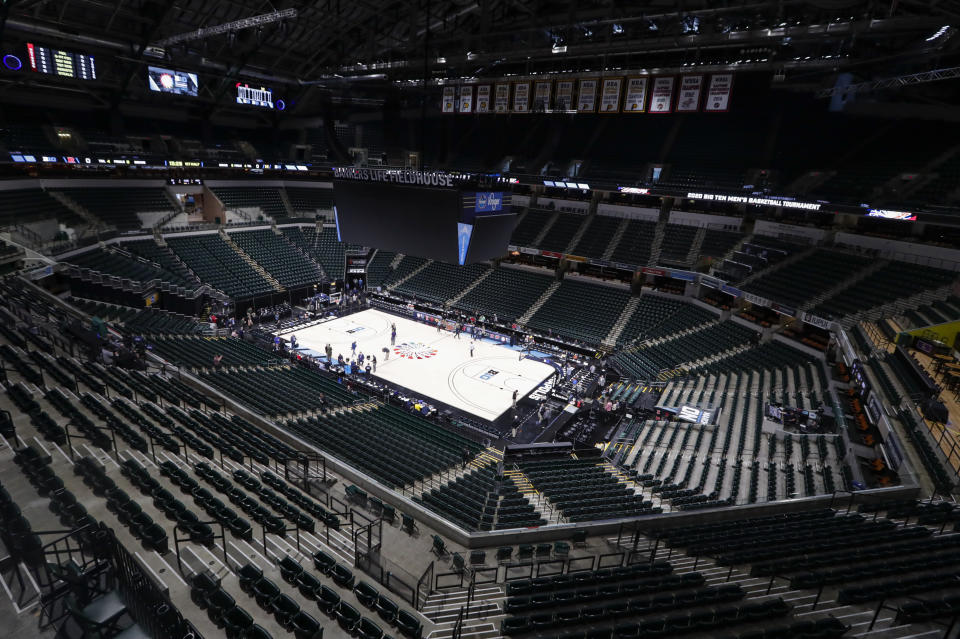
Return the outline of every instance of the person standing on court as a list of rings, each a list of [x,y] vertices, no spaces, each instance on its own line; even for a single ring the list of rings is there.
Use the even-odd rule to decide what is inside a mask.
[[[377,359],[375,355],[372,355],[371,358],[372,370],[375,374],[377,363]]]
[[[474,342],[472,339],[469,347],[470,357],[472,358],[474,355]]]
[[[325,348],[325,352],[327,357],[327,361],[330,362],[332,361],[332,348],[331,344],[328,343]]]
[[[351,345],[351,352],[354,356],[356,353],[357,344],[355,340],[354,340]]]
[[[391,345],[395,345],[396,337],[396,327],[395,323],[391,323]]]
[[[516,409],[517,405],[518,391],[515,389],[512,394],[512,409]]]

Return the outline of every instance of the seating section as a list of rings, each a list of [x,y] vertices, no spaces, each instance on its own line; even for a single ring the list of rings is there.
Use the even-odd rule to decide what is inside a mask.
[[[44,190],[38,189],[25,189],[21,190],[0,190],[0,226],[24,224],[46,219],[54,219],[64,224],[71,225],[81,222],[82,218]]]
[[[513,245],[523,247],[529,247],[533,245],[533,241],[543,230],[553,215],[553,212],[539,209],[529,209],[522,217],[513,232],[510,242]]]
[[[615,234],[623,220],[620,218],[602,215],[595,215],[579,241],[571,253],[576,255],[596,259],[602,259]]]
[[[545,333],[549,331],[561,335],[592,344],[598,344],[604,339],[622,312],[630,298],[630,294],[628,290],[578,281],[574,278],[567,278],[528,321],[528,326]]]
[[[708,229],[705,234],[703,242],[700,251],[701,256],[717,259],[724,257],[744,237],[740,233],[713,229]]]
[[[282,229],[284,236],[320,265],[329,278],[336,279],[343,279],[345,264],[345,245],[337,240],[336,227],[325,226],[319,234],[314,228],[296,227]]]
[[[322,449],[340,458],[387,485],[393,487],[407,486],[467,460],[480,451],[482,446],[464,437],[445,430],[428,421],[390,406],[378,406],[359,412],[347,412],[337,415],[329,414],[287,421],[287,428]],[[402,465],[395,463],[400,456],[405,461]]]
[[[492,464],[472,471],[442,486],[423,493],[413,500],[470,531],[485,531],[538,526],[546,523],[513,482],[496,474],[496,465]]]
[[[204,372],[202,377],[225,393],[269,416],[281,416],[350,404],[357,399],[340,384],[310,369],[284,366],[272,368]]]
[[[483,275],[490,268],[483,264],[476,264],[461,266],[434,261],[421,271],[393,290],[397,292],[441,305],[457,295]]]
[[[238,298],[250,297],[269,293],[275,290],[271,283],[260,274],[223,240],[218,233],[193,236],[167,238],[167,244],[187,266],[205,282],[231,296]]]
[[[635,480],[674,509],[688,509],[770,501],[801,493],[808,496],[833,493],[840,484],[845,451],[837,437],[828,435],[781,433],[773,435],[763,433],[765,403],[775,403],[812,411],[828,400],[828,384],[822,365],[813,357],[783,342],[772,341],[697,369],[698,376],[669,381],[658,402],[667,406],[693,405],[714,414],[714,427],[675,421],[675,417],[662,415],[663,421],[645,421],[627,426],[619,439],[629,444],[617,464]],[[634,397],[625,395],[632,386],[621,387],[619,401],[634,401]],[[783,459],[779,465],[769,460],[777,455]],[[811,469],[817,465],[823,472],[816,476]],[[723,405],[723,411],[716,415],[714,408]],[[850,484],[844,476],[843,485]]]
[[[614,362],[630,371],[630,376],[641,379],[666,379],[683,364],[695,368],[700,360],[719,355],[747,344],[758,335],[755,331],[738,323],[727,321],[718,323],[671,340],[656,344],[622,352],[614,356]]]
[[[190,286],[197,286],[200,282],[173,253],[168,247],[158,245],[153,239],[124,242],[118,246],[124,250],[158,265],[166,271],[178,275],[182,281],[190,283]]]
[[[944,300],[936,300],[926,305],[913,309],[908,310],[904,314],[914,327],[923,327],[953,321],[960,318],[960,298],[955,296],[951,296]]]
[[[643,295],[634,312],[628,320],[618,339],[618,346],[637,340],[655,339],[676,332],[689,329],[708,322],[718,320],[719,316],[703,308],[677,300],[653,295]]]
[[[296,214],[312,214],[318,211],[331,211],[333,207],[333,194],[332,189],[296,187],[287,186],[285,188],[291,207]]]
[[[201,333],[204,329],[196,319],[154,308],[138,309],[75,298],[71,298],[71,304],[95,317],[111,322],[117,329],[122,325],[123,332],[150,335],[189,335]]]
[[[690,252],[698,229],[695,227],[677,224],[667,224],[664,228],[664,233],[661,245],[660,261],[676,262],[685,263]]]
[[[645,501],[644,496],[635,492],[595,462],[588,459],[565,458],[550,460],[521,462],[519,466],[535,489],[548,497],[551,504],[557,508],[568,521],[574,522],[637,516],[657,512],[650,501]]]
[[[122,230],[140,229],[143,225],[138,216],[137,212],[171,212],[175,210],[163,187],[118,187],[108,188],[86,187],[56,189],[61,193],[80,205],[91,214]]]
[[[144,283],[159,280],[190,289],[196,288],[196,282],[181,275],[167,270],[155,264],[138,259],[118,250],[96,248],[89,251],[71,256],[64,260],[81,268],[85,268],[105,274]]]
[[[374,256],[369,262],[367,268],[367,286],[369,290],[383,285],[390,273],[390,265],[396,257],[396,253],[391,251],[377,250]]]
[[[151,342],[155,351],[164,358],[176,364],[197,368],[213,368],[215,356],[222,355],[221,366],[226,367],[253,366],[267,366],[283,362],[275,355],[252,344],[236,338],[169,337],[167,338],[156,338]]]
[[[265,216],[271,218],[286,217],[288,212],[278,188],[272,187],[212,187],[211,190],[227,209],[254,208],[259,208]]]
[[[875,606],[878,601],[939,590],[956,583],[959,536],[952,534],[935,534],[928,528],[916,525],[900,526],[893,520],[868,518],[859,513],[838,514],[828,509],[822,509],[687,527],[668,531],[665,542],[670,546],[683,548],[689,556],[713,556],[720,565],[750,564],[750,574],[756,577],[779,577],[788,579],[792,588],[820,589],[825,587],[836,588],[838,605],[862,604]]]
[[[817,249],[808,255],[786,266],[767,274],[763,274],[743,287],[748,292],[793,306],[799,306],[818,295],[836,286],[870,264],[871,260],[865,257],[823,249]]]
[[[819,315],[839,318],[877,307],[890,302],[913,295],[925,289],[935,289],[955,281],[957,273],[926,266],[897,261],[885,264],[858,282],[841,290],[815,307],[812,312]]]
[[[245,253],[252,258],[283,286],[287,288],[303,287],[321,282],[323,274],[317,264],[271,230],[257,230],[233,233],[228,236]]]
[[[383,284],[388,286],[405,278],[429,261],[425,258],[405,255],[386,279]]]
[[[555,281],[552,275],[536,273],[524,270],[501,267],[496,269],[479,284],[455,303],[455,308],[474,313],[482,313],[491,318],[495,313],[498,319],[507,322],[514,321],[525,313],[549,287]]]
[[[550,226],[543,238],[537,245],[538,248],[549,251],[564,253],[577,232],[587,218],[583,215],[571,213],[558,213],[556,219]]]
[[[619,242],[614,250],[610,259],[614,262],[638,266],[644,266],[649,263],[656,230],[656,222],[643,220],[632,219],[628,223]]]

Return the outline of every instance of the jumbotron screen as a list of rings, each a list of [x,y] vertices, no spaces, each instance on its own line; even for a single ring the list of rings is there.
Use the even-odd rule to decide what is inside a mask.
[[[198,96],[198,74],[157,67],[148,66],[148,82],[150,91],[169,93],[194,97]]]
[[[342,241],[455,264],[467,264],[503,256],[516,221],[516,215],[502,210],[502,194],[463,192],[455,188],[421,186],[414,180],[404,183],[396,183],[355,179],[336,179],[334,183],[334,199],[338,232]],[[496,205],[490,205],[490,196],[495,196]]]

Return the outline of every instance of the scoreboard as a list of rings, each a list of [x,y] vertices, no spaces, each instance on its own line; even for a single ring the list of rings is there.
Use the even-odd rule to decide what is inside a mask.
[[[94,56],[90,55],[65,51],[31,43],[27,43],[28,58],[31,69],[36,72],[82,80],[96,80],[96,69]]]
[[[236,84],[237,92],[236,102],[239,104],[257,106],[267,108],[274,108],[274,101],[271,89],[263,87],[257,88],[248,86],[250,85],[238,83]]]

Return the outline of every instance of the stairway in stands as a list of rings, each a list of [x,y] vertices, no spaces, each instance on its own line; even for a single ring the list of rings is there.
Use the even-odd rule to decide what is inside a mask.
[[[638,295],[630,299],[604,339],[603,340],[604,345],[612,347],[616,345],[616,343],[639,304],[641,299]]]
[[[554,281],[544,292],[537,301],[534,302],[531,306],[521,317],[517,319],[517,323],[524,326],[530,319],[543,305],[553,294],[560,286],[560,281]]]
[[[285,289],[277,280],[258,263],[238,246],[229,236],[222,227],[219,232],[224,241],[246,262],[278,291],[284,291]]]
[[[625,217],[621,221],[618,227],[611,238],[609,243],[602,256],[602,260],[611,260],[613,255],[621,241],[626,230],[630,222],[630,218]]]

